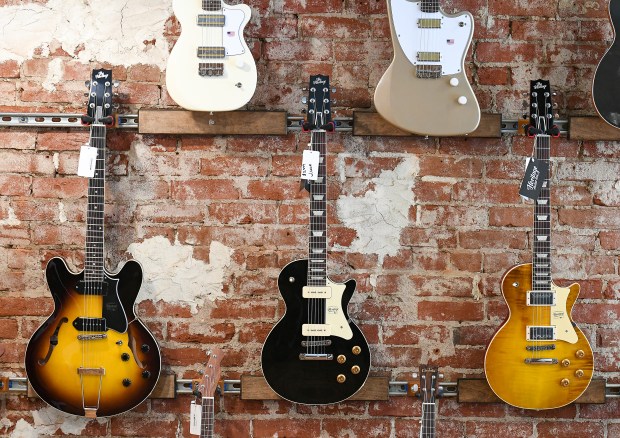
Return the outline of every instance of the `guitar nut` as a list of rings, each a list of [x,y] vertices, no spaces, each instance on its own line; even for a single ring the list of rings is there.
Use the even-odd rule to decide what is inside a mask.
[[[346,376],[343,374],[339,374],[337,377],[337,382],[342,384],[343,383],[346,381]]]

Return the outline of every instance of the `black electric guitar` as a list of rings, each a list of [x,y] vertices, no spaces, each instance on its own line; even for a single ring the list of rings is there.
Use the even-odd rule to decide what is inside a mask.
[[[320,153],[317,179],[308,181],[310,196],[310,221],[308,259],[296,260],[285,266],[279,275],[278,286],[286,305],[286,313],[269,334],[262,349],[262,369],[268,385],[282,398],[301,404],[327,404],[340,402],[355,394],[363,385],[368,375],[370,366],[370,352],[367,342],[362,333],[348,316],[347,307],[355,288],[355,280],[350,280],[343,284],[332,282],[326,274],[327,257],[326,148],[326,133],[334,128],[331,122],[329,78],[325,76],[317,75],[310,78],[308,102],[308,119],[305,128],[311,131],[311,149]]]
[[[432,367],[422,364],[419,368],[419,393],[422,403],[422,416],[420,422],[420,438],[436,438],[436,422],[437,398],[440,394],[440,388],[438,380],[440,376],[436,367]]]
[[[142,269],[138,262],[130,260],[114,275],[104,268],[104,209],[106,126],[112,123],[112,71],[100,69],[92,72],[87,113],[82,121],[90,126],[89,146],[96,149],[94,175],[89,178],[86,235],[85,269],[78,273],[71,272],[62,258],[52,258],[46,266],[46,279],[55,305],[53,313],[33,334],[26,349],[25,366],[30,385],[39,396],[50,405],[66,413],[94,418],[119,414],[135,407],[148,397],[158,381],[161,364],[159,347],[149,330],[138,320],[134,312],[134,303],[142,281]]]
[[[620,0],[610,0],[609,5],[609,13],[611,22],[614,29],[614,41],[600,61],[594,76],[592,91],[593,100],[597,111],[602,118],[608,123],[615,127],[620,128],[620,83],[619,79],[620,61],[620,41],[617,40],[617,36],[615,31],[620,25]]]
[[[202,379],[193,382],[193,392],[197,399],[196,401],[192,401],[192,423],[190,427],[190,434],[198,435],[202,438],[212,438],[214,435],[214,416],[215,412],[214,405],[215,400],[214,396],[217,390],[221,372],[221,362],[223,358],[223,353],[221,349],[212,347],[209,357]]]

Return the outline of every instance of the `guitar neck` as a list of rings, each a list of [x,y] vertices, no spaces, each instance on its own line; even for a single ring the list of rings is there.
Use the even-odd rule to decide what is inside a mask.
[[[439,0],[421,0],[420,5],[422,12],[429,13],[434,13],[439,12],[440,9],[439,4]]]
[[[536,159],[546,163],[547,170],[546,174],[538,176],[543,182],[541,190],[534,206],[533,268],[532,272],[532,282],[533,290],[550,290],[551,284],[551,238],[550,234],[551,220],[549,175],[550,171],[550,135],[538,135],[535,141]]]
[[[203,397],[201,407],[201,425],[200,438],[212,438],[214,435],[214,397]]]
[[[435,438],[436,436],[435,428],[436,422],[436,407],[435,403],[422,403],[422,413],[420,434],[420,438]]]
[[[317,181],[310,181],[310,213],[308,269],[308,286],[326,286],[326,280],[327,222],[326,183],[326,164],[325,160],[326,148],[326,130],[314,130],[311,134],[311,146],[313,151],[319,151],[320,155],[319,163],[318,176]]]
[[[97,156],[94,176],[89,179],[88,190],[87,223],[86,237],[85,276],[85,281],[102,281],[104,269],[104,217],[105,195],[105,171],[106,127],[102,124],[92,124],[90,130],[89,146],[97,148]]]
[[[202,9],[207,12],[212,11],[218,11],[222,9],[222,5],[221,0],[202,0]]]

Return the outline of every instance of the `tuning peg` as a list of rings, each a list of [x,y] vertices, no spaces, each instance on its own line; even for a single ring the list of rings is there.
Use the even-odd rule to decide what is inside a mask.
[[[118,97],[119,95],[119,93],[115,92],[113,94],[114,97]]]
[[[552,96],[557,96],[557,92],[552,92]]]
[[[330,102],[335,105],[337,103],[337,99],[336,101],[335,99]]]
[[[120,104],[116,103],[115,103],[111,106],[115,109],[118,109],[120,106]]]
[[[305,114],[306,113],[306,109],[304,107],[302,110],[301,108],[301,113]]]
[[[308,88],[307,87],[303,87],[302,90],[303,91],[308,91]]]
[[[444,377],[443,373],[439,373],[438,376],[440,379],[443,379]]]
[[[337,90],[334,86],[331,90],[331,93],[336,93]]]
[[[554,118],[559,118],[559,113],[555,113],[554,116]]]
[[[307,102],[307,97],[302,97],[301,102],[304,104],[308,103]]]
[[[91,82],[92,81],[88,80],[84,82],[86,83],[85,84],[86,88],[90,88]]]
[[[419,389],[419,385],[418,384],[414,384],[412,387],[412,392],[417,393]]]
[[[113,81],[113,87],[117,88],[119,87],[120,83],[119,81]]]
[[[412,372],[412,377],[414,378],[418,378],[418,374],[419,373],[415,372],[413,374]]]
[[[90,94],[88,93],[84,93],[84,97],[89,97]]]

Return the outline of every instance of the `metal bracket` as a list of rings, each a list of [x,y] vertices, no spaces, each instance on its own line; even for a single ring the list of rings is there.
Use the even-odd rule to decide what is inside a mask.
[[[30,127],[63,128],[88,128],[81,121],[82,114],[43,113],[0,113],[0,127]],[[122,115],[117,115],[115,127],[121,129],[130,129],[138,127],[138,116],[131,114],[126,114]]]
[[[353,118],[347,117],[341,118],[336,118],[332,120],[335,126],[335,131],[340,132],[352,132],[353,128]],[[305,120],[305,118],[300,116],[287,116],[287,131],[301,131]]]

